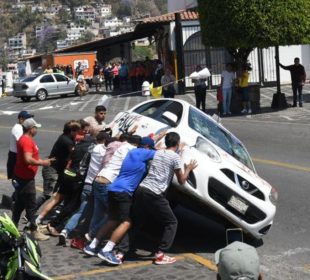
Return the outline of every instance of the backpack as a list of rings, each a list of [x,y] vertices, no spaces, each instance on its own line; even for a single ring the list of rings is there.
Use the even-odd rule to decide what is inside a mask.
[[[70,157],[69,163],[65,171],[65,174],[71,177],[74,177],[83,178],[86,176],[91,157],[91,154],[94,148],[96,143],[94,138],[90,136],[85,136],[84,140],[83,138],[79,143],[77,143]]]

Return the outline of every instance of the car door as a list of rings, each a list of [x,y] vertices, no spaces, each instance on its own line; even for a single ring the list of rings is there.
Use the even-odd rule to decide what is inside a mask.
[[[48,94],[49,95],[53,95],[57,94],[57,86],[54,78],[53,75],[49,74],[45,74],[47,75],[42,76],[39,81],[39,88],[36,90],[42,89],[42,88],[46,90]]]
[[[69,78],[61,74],[53,74],[56,80],[57,90],[58,94],[65,94],[74,92],[74,88]]]

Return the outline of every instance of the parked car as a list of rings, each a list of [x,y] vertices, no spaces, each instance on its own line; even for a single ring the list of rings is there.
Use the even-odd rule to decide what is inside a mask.
[[[23,101],[27,102],[33,97],[40,101],[44,100],[49,96],[59,95],[76,94],[77,82],[69,78],[62,74],[58,73],[54,73],[52,74],[45,74],[30,76],[27,77],[20,82],[14,83],[13,88],[13,96],[19,98]]]
[[[198,167],[190,173],[188,180],[183,186],[179,185],[175,177],[172,182],[170,200],[180,203],[221,223],[228,227],[232,224],[243,229],[247,234],[259,239],[268,232],[272,224],[276,211],[276,205],[278,194],[276,190],[258,175],[248,152],[239,139],[211,117],[184,101],[175,99],[161,99],[147,101],[139,104],[127,111],[119,113],[110,124],[114,135],[120,132],[125,132],[134,126],[138,125],[136,133],[141,136],[146,136],[152,134],[157,134],[164,130],[178,132],[181,137],[181,141],[186,144],[181,156],[184,163],[188,163],[192,158],[198,161]],[[164,139],[160,140],[164,143]]]

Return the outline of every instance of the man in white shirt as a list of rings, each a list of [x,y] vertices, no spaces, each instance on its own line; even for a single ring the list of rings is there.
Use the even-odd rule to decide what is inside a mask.
[[[94,204],[94,211],[92,219],[90,224],[89,231],[89,236],[93,237],[96,236],[90,245],[84,248],[84,252],[90,255],[94,255],[96,254],[95,250],[101,238],[104,234],[101,233],[99,229],[102,227],[105,222],[106,215],[108,204],[108,192],[107,185],[113,182],[118,175],[120,171],[123,162],[128,152],[138,146],[140,142],[141,138],[138,136],[128,136],[128,140],[122,143],[122,145],[116,150],[111,159],[106,165],[98,174],[93,184],[94,196],[95,199]]]
[[[223,99],[223,115],[231,114],[230,109],[231,102],[232,92],[233,81],[235,77],[235,74],[232,69],[232,64],[230,63],[229,62],[226,66],[226,70],[223,71],[221,75],[221,83]]]
[[[19,139],[23,134],[23,129],[22,125],[24,121],[26,119],[34,117],[35,116],[26,111],[21,111],[18,115],[18,123],[16,123],[13,127],[11,131],[10,138],[10,143],[8,156],[7,165],[7,178],[9,179],[13,179],[15,163],[16,163],[16,155],[17,151],[16,144]]]

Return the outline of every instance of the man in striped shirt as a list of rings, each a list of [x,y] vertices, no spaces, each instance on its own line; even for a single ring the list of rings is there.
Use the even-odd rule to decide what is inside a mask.
[[[145,215],[157,221],[163,228],[163,234],[156,253],[154,263],[157,264],[167,264],[174,263],[176,259],[165,254],[165,253],[171,246],[174,240],[177,228],[177,220],[165,196],[166,191],[170,184],[175,174],[179,183],[184,184],[187,179],[190,172],[197,167],[197,162],[192,159],[183,172],[180,165],[182,165],[180,156],[175,152],[179,149],[180,141],[180,135],[174,132],[171,132],[166,135],[165,140],[166,149],[157,151],[152,162],[148,173],[144,180],[141,183],[135,194],[134,211],[138,216]]]

